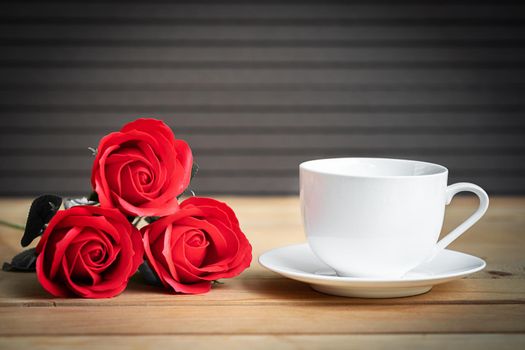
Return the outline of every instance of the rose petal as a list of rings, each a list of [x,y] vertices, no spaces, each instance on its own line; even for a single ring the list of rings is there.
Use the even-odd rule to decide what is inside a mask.
[[[70,209],[59,211],[50,222],[39,243],[37,251],[37,277],[42,286],[53,295],[63,297],[73,294],[84,297],[97,298],[115,296],[124,290],[130,277],[137,269],[143,258],[143,249],[139,231],[128,222],[126,217],[116,210],[112,209],[90,206],[77,206]]]
[[[100,141],[92,172],[91,180],[93,188],[97,193],[102,207],[117,207],[127,215],[140,216],[163,216],[172,214],[178,210],[177,196],[185,190],[189,183],[193,158],[190,147],[183,140],[176,140],[170,128],[162,122],[158,120],[143,118],[127,124],[118,132],[109,134]]]

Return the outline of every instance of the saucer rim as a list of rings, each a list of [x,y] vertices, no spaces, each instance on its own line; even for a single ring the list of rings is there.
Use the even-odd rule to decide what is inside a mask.
[[[486,266],[486,262],[485,260],[473,255],[449,249],[443,249],[443,251],[447,251],[468,257],[473,258],[479,262],[479,266],[474,268],[453,273],[441,274],[429,276],[423,276],[407,278],[384,278],[336,276],[319,275],[304,271],[302,272],[295,272],[266,264],[263,261],[268,254],[276,251],[277,250],[284,250],[288,248],[303,246],[310,250],[307,243],[295,243],[271,249],[259,255],[258,260],[260,265],[269,270],[287,277],[293,277],[303,279],[322,281],[331,281],[355,283],[390,283],[388,282],[397,283],[432,282],[434,281],[438,282],[444,280],[448,280],[466,276],[483,270]]]

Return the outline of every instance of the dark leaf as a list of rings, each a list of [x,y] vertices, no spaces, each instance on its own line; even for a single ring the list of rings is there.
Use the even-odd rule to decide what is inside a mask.
[[[199,168],[198,164],[194,162],[192,165],[192,167],[190,181],[196,176],[199,170]]]
[[[199,170],[199,168],[198,164],[194,162],[192,165],[190,181],[191,184],[192,179],[195,177]],[[188,186],[184,191],[184,192],[177,196],[177,199],[179,199],[185,195],[188,195],[195,196],[195,192]]]
[[[89,195],[88,200],[91,201],[99,203],[97,202],[99,202],[98,193],[94,191]]]
[[[43,195],[36,198],[32,203],[29,212],[23,236],[21,240],[21,245],[24,247],[28,246],[34,239],[42,234],[46,225],[56,213],[59,209],[62,203],[62,198],[55,195]]]
[[[89,147],[88,146],[88,150],[90,150],[92,154],[92,156],[96,156],[98,151],[98,149],[97,148]]]
[[[150,224],[160,219],[160,217],[158,216],[148,216],[150,217],[145,217],[144,220],[149,224]]]
[[[150,267],[146,260],[139,266],[139,270],[147,284],[158,286],[163,286],[160,280],[156,274]]]
[[[2,267],[2,271],[21,272],[34,272],[36,264],[36,253],[35,248],[31,248],[23,251],[13,257],[11,263],[5,262]]]

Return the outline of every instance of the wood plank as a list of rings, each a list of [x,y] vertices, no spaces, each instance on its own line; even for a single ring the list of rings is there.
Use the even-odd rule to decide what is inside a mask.
[[[176,348],[185,349],[190,347],[194,349],[214,350],[219,347],[234,350],[242,350],[246,349],[263,350],[270,348],[277,350],[304,349],[364,348],[371,349],[402,348],[408,350],[416,350],[420,348],[442,350],[445,343],[448,348],[460,348],[466,350],[493,349],[507,350],[523,348],[525,344],[525,336],[521,334],[500,334],[463,334],[401,335],[397,334],[382,335],[378,334],[370,335],[258,335],[201,335],[197,337],[190,335],[161,335],[147,336],[143,335],[119,336],[62,336],[58,338],[54,336],[28,336],[0,337],[0,345],[4,350],[15,349],[32,349],[36,350],[52,348],[57,350],[64,349],[85,349],[89,350],[95,348],[102,350],[126,349],[131,346],[143,349]]]
[[[112,334],[127,335],[136,334],[138,328],[142,334],[269,334],[297,334],[328,333],[332,334],[417,333],[434,333],[525,332],[525,305],[351,305],[332,305],[328,308],[323,305],[268,305],[230,306],[201,305],[189,307],[181,306],[162,307],[156,306],[128,306],[115,313],[105,307],[59,307],[55,308],[37,307],[24,309],[9,307],[0,307],[0,317],[6,322],[0,331],[1,335],[71,335]]]
[[[490,208],[482,220],[473,227],[470,233],[466,234],[459,240],[453,243],[453,249],[464,251],[486,258],[488,253],[493,253],[492,262],[497,263],[506,263],[519,262],[524,258],[522,242],[525,238],[522,227],[525,223],[525,206],[523,197],[508,197],[492,196]],[[298,196],[248,197],[221,196],[217,199],[227,202],[236,212],[243,226],[251,239],[255,240],[256,254],[281,245],[304,242]],[[475,197],[459,197],[454,199],[451,205],[447,206],[443,231],[447,232],[464,220],[477,204]],[[4,219],[24,224],[31,200],[22,198],[10,198],[2,200],[5,204],[1,206]],[[9,254],[13,254],[20,249],[19,244],[20,232],[2,227],[2,249],[10,249]],[[272,217],[271,221],[263,219]],[[505,250],[503,255],[500,249]]]
[[[480,256],[488,262],[488,268],[470,278],[489,280],[488,284],[477,285],[470,280],[460,281],[466,283],[455,287],[466,287],[466,292],[476,292],[476,286],[483,286],[482,290],[498,293],[502,292],[505,280],[523,279],[525,275],[523,268],[525,234],[522,229],[525,224],[525,209],[523,197],[502,197],[492,196],[491,206],[483,219],[464,235],[452,244],[450,248]],[[219,199],[227,202],[236,211],[244,231],[252,242],[255,256],[279,246],[304,242],[298,198],[294,197],[219,197]],[[451,205],[447,206],[443,231],[443,235],[458,225],[473,211],[477,204],[472,196],[455,198]],[[2,227],[0,231],[0,261],[8,259],[22,249],[19,245],[20,232]],[[30,201],[26,199],[8,199],[10,206],[2,205],[3,218],[12,222],[24,224]],[[240,278],[265,278],[277,276],[264,269],[254,261],[251,268],[242,274]],[[523,287],[518,284],[507,292],[525,295]],[[18,283],[36,283],[33,277],[23,275]],[[232,279],[218,289],[227,288],[239,286]],[[474,299],[487,297],[481,294]],[[497,299],[513,299],[502,296]],[[439,288],[444,288],[453,285],[447,284]],[[20,288],[29,291],[33,288]]]
[[[373,332],[426,332],[427,322],[438,325],[437,332],[443,327],[454,333],[473,326],[461,318],[450,321],[450,314],[457,312],[475,316],[476,324],[480,322],[487,326],[499,322],[499,317],[513,319],[518,326],[524,323],[518,318],[523,316],[525,273],[523,269],[523,230],[525,205],[522,198],[507,198],[495,197],[487,214],[472,231],[453,244],[452,248],[475,253],[487,259],[488,268],[470,278],[434,287],[432,292],[412,298],[384,300],[368,300],[337,298],[316,293],[301,283],[282,279],[254,264],[246,273],[217,287],[209,294],[197,296],[175,296],[158,292],[155,288],[143,285],[138,278],[134,279],[126,292],[114,299],[90,300],[49,298],[38,286],[34,275],[0,273],[0,313],[10,326],[31,334],[43,334],[21,326],[27,317],[33,320],[36,309],[37,317],[36,322],[51,314],[49,328],[42,331],[52,333],[62,329],[57,324],[73,325],[67,332],[85,334],[77,312],[94,311],[94,306],[102,311],[89,314],[85,319],[100,319],[103,313],[118,314],[109,310],[117,307],[120,311],[132,308],[126,316],[127,323],[121,327],[135,327],[136,315],[147,315],[157,323],[162,320],[157,330],[147,329],[145,333],[194,333],[184,329],[171,330],[174,320],[166,316],[167,310],[174,317],[187,317],[183,310],[191,314],[188,327],[198,326],[200,330],[217,331],[208,322],[207,313],[226,315],[233,319],[220,332],[256,333],[260,331],[275,333],[289,332],[305,334],[313,330],[314,324],[299,328],[291,328],[313,312],[323,317],[326,310],[333,309],[339,323],[365,322],[361,328],[342,329],[323,322],[330,329],[318,328],[314,332],[348,333]],[[255,248],[255,256],[270,248],[303,240],[297,197],[257,198],[228,198],[223,198],[235,209]],[[448,231],[468,215],[475,205],[475,199],[459,197],[448,207],[444,231]],[[0,238],[0,259],[4,259],[20,249],[17,242],[20,234],[13,230],[2,228]],[[23,220],[29,200],[10,200],[1,206],[4,217],[15,222]],[[264,326],[253,331],[253,325],[261,321],[258,317],[248,319],[239,316],[248,307],[262,318],[277,320],[275,329]],[[103,324],[94,328],[88,326],[88,334],[128,333],[113,327],[108,330]],[[424,324],[408,330],[402,328],[415,326],[403,324],[388,328],[396,317]],[[482,318],[476,311],[478,307],[492,307],[484,311]],[[384,321],[378,330],[375,317]],[[505,327],[505,332],[522,330]],[[272,217],[271,221],[261,219],[261,217]],[[5,331],[13,335],[12,327]],[[144,306],[145,294],[149,303]],[[425,313],[432,315],[429,321]],[[476,327],[475,332],[484,331]],[[24,316],[27,311],[32,317]],[[429,310],[430,306],[440,308]],[[326,315],[327,319],[335,315]]]
[[[525,237],[523,230],[525,223],[525,205],[522,197],[507,197],[491,196],[491,206],[483,219],[479,222],[466,234],[452,244],[452,248],[482,257],[488,260],[489,264],[508,265],[514,264],[515,271],[518,276],[525,272],[518,273],[521,268],[518,264],[525,258],[523,241]],[[304,242],[298,196],[244,197],[220,196],[219,199],[228,203],[236,212],[243,227],[252,241],[254,239],[255,255],[282,245]],[[477,204],[476,200],[470,196],[460,197],[454,199],[451,205],[447,206],[443,232],[447,232],[460,223],[473,211]],[[4,199],[2,207],[2,217],[7,220],[21,224],[25,222],[30,200],[21,198]],[[0,227],[2,243],[0,247],[5,253],[0,253],[0,257],[11,256],[20,250],[19,242],[20,232],[8,228]],[[498,276],[488,274],[484,277],[490,278]],[[272,220],[264,220],[270,216]],[[505,278],[513,277],[509,275]]]
[[[256,269],[237,278],[223,281],[223,285],[214,286],[210,293],[203,295],[187,296],[170,294],[159,288],[146,285],[138,275],[134,278],[124,293],[114,299],[90,299],[86,300],[74,298],[68,299],[53,298],[42,289],[38,283],[35,274],[20,274],[0,272],[0,307],[94,307],[119,308],[131,306],[187,307],[200,306],[237,306],[286,305],[290,306],[343,305],[457,305],[461,304],[476,305],[486,304],[495,305],[525,305],[525,279],[523,275],[518,278],[508,278],[504,276],[498,279],[491,279],[488,274],[480,274],[480,278],[470,278],[436,286],[429,293],[409,298],[377,299],[351,299],[325,295],[312,290],[308,285],[298,282],[284,279],[261,269]]]

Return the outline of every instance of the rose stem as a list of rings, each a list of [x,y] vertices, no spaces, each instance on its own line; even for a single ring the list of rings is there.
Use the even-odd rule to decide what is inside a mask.
[[[24,231],[25,229],[25,227],[21,225],[16,224],[6,221],[0,219],[0,225]]]

